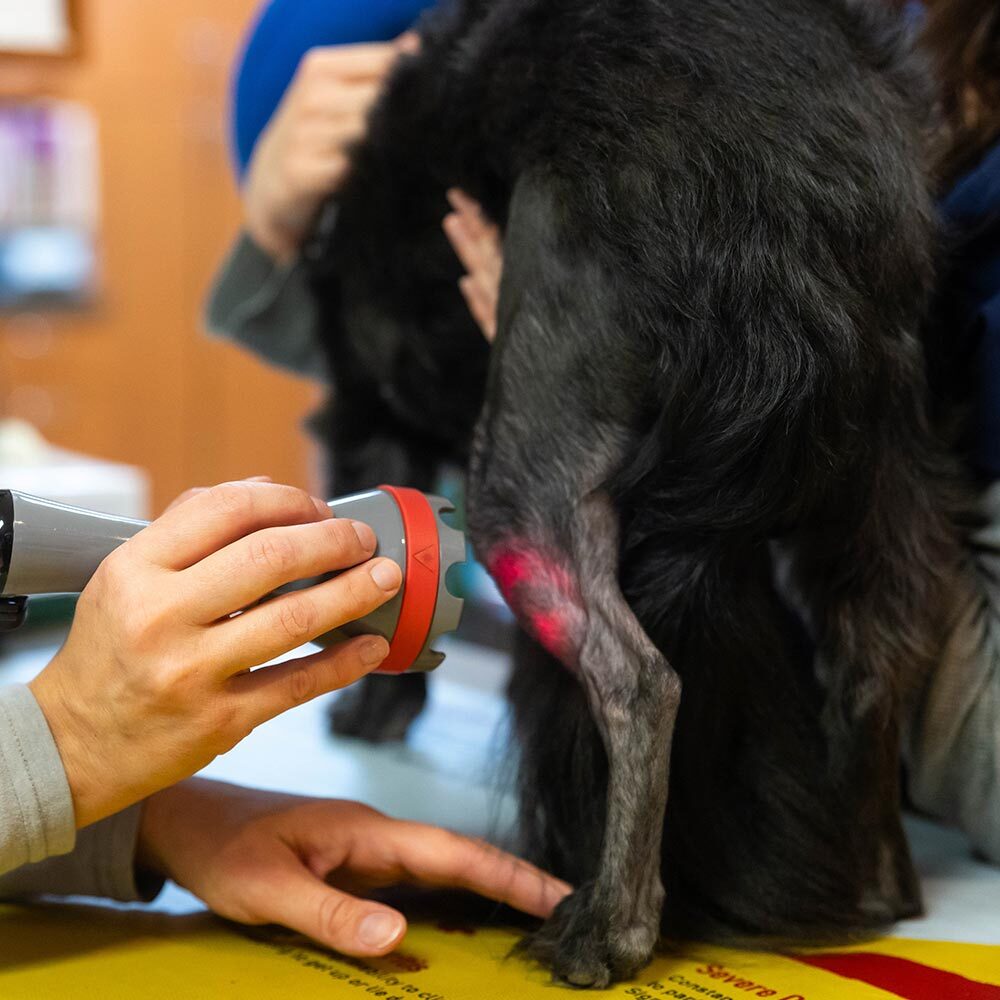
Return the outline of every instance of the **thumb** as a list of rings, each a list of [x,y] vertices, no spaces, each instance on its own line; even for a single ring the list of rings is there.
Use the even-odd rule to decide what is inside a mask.
[[[344,954],[359,957],[383,955],[394,949],[404,937],[407,927],[405,919],[399,912],[387,906],[355,897],[328,886],[302,867],[286,874],[279,892],[269,894],[268,912],[261,914],[265,919],[282,924]]]

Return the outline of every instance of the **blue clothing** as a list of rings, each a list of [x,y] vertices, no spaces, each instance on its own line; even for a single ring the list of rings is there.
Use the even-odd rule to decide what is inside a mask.
[[[945,306],[943,318],[958,350],[963,350],[970,366],[975,409],[973,457],[980,471],[989,479],[1000,480],[1000,146],[998,142],[975,168],[959,180],[941,203],[941,210],[956,252],[943,291]]]
[[[244,173],[259,135],[266,126],[294,75],[301,58],[309,49],[320,46],[391,40],[411,26],[423,10],[431,6],[434,0],[271,0],[263,6],[249,35],[237,67],[233,85],[232,136],[233,150],[240,177]]]

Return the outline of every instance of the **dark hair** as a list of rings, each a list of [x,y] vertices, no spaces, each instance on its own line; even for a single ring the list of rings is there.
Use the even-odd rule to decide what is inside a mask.
[[[943,121],[936,154],[939,177],[947,184],[975,165],[985,151],[1000,135],[1000,7],[995,0],[928,0],[926,24],[923,33],[924,43],[933,61],[940,87],[940,108]]]

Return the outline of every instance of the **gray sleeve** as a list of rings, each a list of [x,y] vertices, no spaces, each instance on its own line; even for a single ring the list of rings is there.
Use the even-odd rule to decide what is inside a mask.
[[[150,901],[158,894],[163,884],[162,878],[136,871],[135,858],[141,807],[136,805],[77,832],[76,847],[70,853],[29,864],[0,877],[0,898],[7,899],[46,895],[78,895],[103,897],[125,902]]]
[[[210,332],[236,343],[260,355],[268,362],[297,374],[319,379],[325,378],[326,362],[317,337],[318,316],[314,297],[308,285],[304,267],[297,261],[287,266],[279,266],[244,233],[240,236],[216,278],[207,303],[206,320]]]
[[[943,656],[923,691],[907,733],[908,792],[915,805],[929,814],[954,824],[967,834],[974,848],[994,863],[1000,864],[1000,482],[984,495],[983,506],[988,523],[971,538],[971,578]]]
[[[0,688],[0,874],[27,864],[71,851],[75,841],[75,820],[71,795],[62,762],[45,718],[29,688],[23,684]]]
[[[105,896],[125,901],[153,898],[163,882],[155,878],[137,880],[134,862],[140,807],[136,806],[76,833],[71,794],[58,750],[42,711],[28,686],[15,685],[0,689],[0,897],[7,898],[40,894]]]

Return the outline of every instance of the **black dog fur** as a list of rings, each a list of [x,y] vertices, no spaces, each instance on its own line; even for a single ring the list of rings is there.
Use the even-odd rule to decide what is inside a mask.
[[[331,231],[319,233],[311,252],[334,388],[328,428],[336,493],[388,480],[428,489],[443,462],[468,463],[468,510],[475,550],[500,583],[523,628],[511,691],[521,752],[522,831],[531,856],[578,887],[525,947],[570,984],[596,987],[633,974],[648,960],[660,934],[718,940],[841,941],[920,910],[920,894],[899,820],[899,703],[934,661],[960,551],[952,510],[952,468],[928,420],[922,329],[933,279],[933,211],[921,151],[928,93],[920,64],[873,0],[468,0],[440,8],[422,24],[422,52],[404,59],[372,116]],[[465,188],[503,228],[505,260],[496,345],[489,351],[455,287],[461,270],[440,229],[448,186]]]

